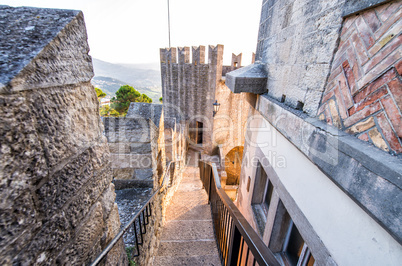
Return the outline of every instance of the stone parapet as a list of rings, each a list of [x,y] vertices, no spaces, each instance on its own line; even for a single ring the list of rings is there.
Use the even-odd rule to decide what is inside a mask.
[[[99,104],[93,87],[90,83],[93,73],[91,58],[88,53],[87,37],[83,15],[80,11],[0,6],[0,136],[0,145],[2,149],[0,159],[0,265],[25,265],[88,264],[94,259],[115,235],[120,225],[114,203],[114,187],[111,183],[112,177],[109,149],[105,138],[102,134],[103,126],[99,116]],[[126,262],[124,249],[121,242],[106,263],[115,265]]]

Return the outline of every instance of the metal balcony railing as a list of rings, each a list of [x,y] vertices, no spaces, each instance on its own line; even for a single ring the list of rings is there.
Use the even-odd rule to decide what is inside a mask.
[[[215,235],[218,249],[222,265],[271,265],[275,266],[280,264],[271,251],[264,243],[231,200],[220,185],[220,180],[216,166],[214,163],[199,160],[200,177],[208,196],[211,208]]]
[[[143,206],[130,220],[120,231],[112,240],[104,250],[100,254],[91,264],[91,266],[98,265],[107,255],[114,246],[122,239],[124,235],[131,230],[134,238],[133,241],[135,244],[135,253],[131,254],[131,258],[140,256],[140,247],[144,242],[144,238],[147,231],[147,225],[149,225],[149,220],[152,214],[153,203],[156,195],[161,192],[165,189],[167,185],[172,183],[172,180],[168,181],[173,177],[174,173],[173,173],[175,166],[176,161],[171,161],[168,165],[167,169],[164,175],[161,183],[159,187],[152,195]]]

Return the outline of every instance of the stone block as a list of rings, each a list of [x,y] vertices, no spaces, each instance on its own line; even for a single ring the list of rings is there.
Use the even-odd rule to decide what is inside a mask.
[[[129,109],[128,109],[126,117],[129,118],[137,118],[148,119],[152,121],[156,126],[159,126],[159,124],[162,112],[162,107],[164,107],[160,104],[142,103],[136,102],[132,102],[130,105]]]
[[[150,168],[152,167],[152,156],[149,154],[111,154],[111,160],[112,168],[135,168],[139,169]]]
[[[138,180],[152,179],[153,175],[153,169],[151,168],[147,168],[149,169],[135,169],[134,172],[134,177],[137,181]]]
[[[77,84],[90,81],[93,76],[92,60],[88,54],[89,50],[85,25],[82,12],[72,10],[50,9],[26,7],[17,7],[1,6],[0,11],[2,15],[1,22],[5,27],[0,34],[2,42],[0,61],[0,93],[4,93],[71,84]]]
[[[109,145],[109,147],[110,153],[114,153],[117,154],[121,153],[122,154],[126,154],[130,153],[130,144],[128,143],[119,142],[115,143],[110,142],[108,145]]]
[[[342,16],[346,17],[355,13],[360,12],[378,5],[389,2],[389,0],[356,0],[354,1],[345,1],[345,4],[344,4]]]
[[[102,143],[99,145],[88,149],[79,155],[77,157],[51,176],[48,181],[36,190],[38,200],[37,204],[40,211],[43,215],[48,216],[60,210],[67,201],[71,200],[89,180],[93,177],[96,170],[108,165],[109,154],[107,153],[108,148],[107,143]],[[109,179],[109,183],[111,178],[106,176],[105,179]]]
[[[41,226],[40,231],[36,234],[19,254],[13,258],[13,264],[20,265],[29,265],[40,264],[46,261],[50,263],[55,259],[51,257],[52,251],[60,249],[71,239],[73,232],[67,217],[65,217],[63,213],[61,213],[54,216],[46,223]]]
[[[0,95],[0,136],[1,134],[0,143],[1,150],[0,163],[0,188],[3,193],[13,193],[16,198],[20,193],[17,191],[23,189],[32,183],[35,184],[48,175],[48,169],[44,150],[42,147],[40,139],[35,127],[35,121],[29,105],[23,95]]]
[[[112,168],[113,174],[113,178],[116,179],[123,180],[127,180],[134,179],[134,168],[114,168],[113,170]]]
[[[116,191],[131,188],[153,188],[154,182],[153,180],[120,180],[116,179],[112,182],[116,185],[115,186]]]
[[[152,152],[152,150],[151,143],[131,143],[130,146],[130,153],[135,154],[148,154]]]
[[[112,181],[111,170],[110,168],[103,169],[105,170],[94,172],[94,177],[81,189],[80,193],[76,197],[72,199],[71,203],[66,207],[64,211],[67,217],[69,217],[69,221],[73,229],[78,226],[88,213],[97,200],[101,197],[104,191],[106,191]],[[109,215],[109,213],[105,213],[104,215]],[[108,206],[104,206],[106,210]]]
[[[256,94],[261,94],[267,92],[267,73],[263,64],[256,63],[245,67],[241,68],[226,74],[226,84],[229,89],[234,93],[248,92]]]
[[[150,131],[150,127],[148,119],[140,118],[128,118],[124,117],[120,118],[104,117],[103,121],[105,129],[105,135],[110,143],[127,142],[125,143],[140,142],[144,143],[146,142],[150,142],[151,135]]]
[[[105,224],[103,220],[102,205],[98,202],[97,202],[91,212],[80,227],[75,233],[75,236],[70,245],[66,247],[57,260],[61,264],[81,265],[89,263],[88,258],[89,255],[94,255],[89,253],[93,246],[100,240]]]
[[[5,193],[1,190],[1,194],[0,217],[0,265],[11,265],[13,260],[13,256],[19,253],[29,242],[42,225],[42,223],[38,216],[29,190],[23,192],[19,197],[6,197],[12,193]]]
[[[27,98],[32,115],[36,122],[35,125],[37,131],[40,136],[49,167],[53,167],[60,163],[67,158],[73,156],[92,145],[97,140],[102,136],[100,129],[101,122],[98,113],[98,102],[92,85],[88,83],[77,86],[66,86],[62,88],[52,88],[32,91]]]
[[[115,187],[113,183],[110,183],[108,188],[104,191],[101,197],[100,202],[102,206],[103,210],[103,218],[105,222],[111,214],[112,209],[113,209],[116,196],[115,191]]]

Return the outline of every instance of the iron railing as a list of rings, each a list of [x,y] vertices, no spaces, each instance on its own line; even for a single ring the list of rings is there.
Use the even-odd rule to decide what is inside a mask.
[[[91,266],[98,265],[107,255],[114,246],[122,239],[123,235],[131,231],[133,234],[134,239],[130,242],[134,243],[136,251],[131,257],[138,257],[140,254],[140,247],[144,242],[144,236],[147,231],[147,225],[149,225],[149,219],[152,215],[152,207],[153,201],[156,195],[164,190],[167,184],[168,180],[172,178],[175,172],[171,170],[175,168],[175,161],[171,161],[168,165],[167,169],[164,175],[161,183],[159,187],[152,195],[138,212],[130,220],[120,231],[112,240],[108,245],[91,264]],[[169,182],[171,186],[172,180]]]
[[[208,195],[211,208],[214,227],[214,231],[216,238],[217,245],[222,265],[261,265],[281,265],[271,251],[264,243],[231,200],[223,189],[220,184],[220,180],[216,166],[214,163],[199,160],[200,176],[204,187]]]

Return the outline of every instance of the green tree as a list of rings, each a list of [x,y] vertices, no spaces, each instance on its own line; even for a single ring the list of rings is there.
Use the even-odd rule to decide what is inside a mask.
[[[131,103],[132,102],[141,102],[152,103],[152,99],[147,96],[148,95],[142,94],[132,87],[128,85],[122,85],[116,93],[116,97],[113,97],[111,101],[112,101],[112,108],[113,108],[122,115],[126,114]]]
[[[105,93],[100,89],[96,87],[95,86],[95,90],[97,95],[98,100],[99,100],[107,95],[105,94],[107,93]]]
[[[163,97],[160,97],[159,100],[162,104],[163,102]]]
[[[104,106],[101,106],[100,109],[100,115],[104,117],[119,117],[120,115],[121,114],[114,109],[107,105]]]

